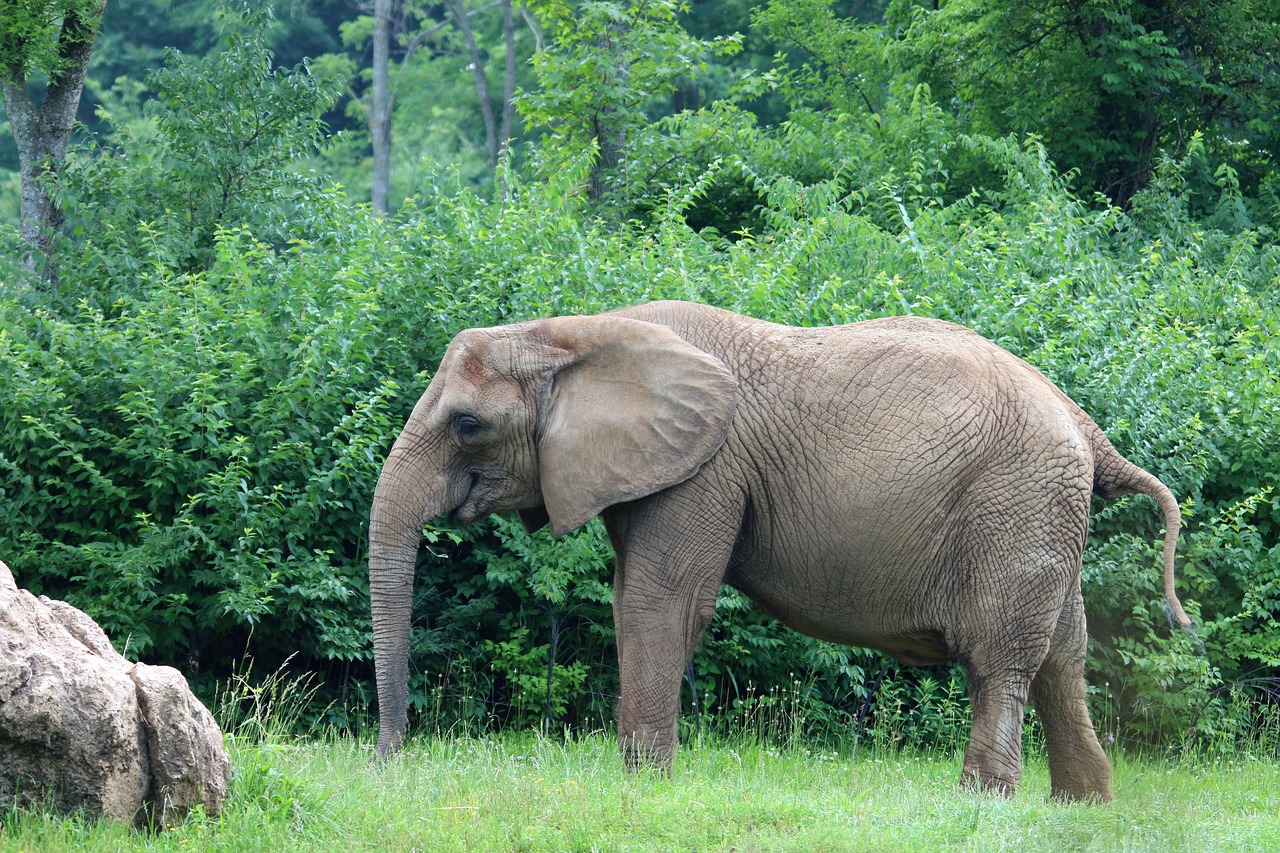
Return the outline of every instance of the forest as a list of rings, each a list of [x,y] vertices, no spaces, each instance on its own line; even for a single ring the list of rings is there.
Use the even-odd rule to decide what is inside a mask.
[[[5,114],[0,127],[0,554],[23,587],[83,608],[129,658],[179,666],[200,695],[287,678],[308,685],[296,726],[364,734],[376,726],[366,557],[369,504],[384,456],[458,330],[669,298],[704,302],[776,322],[812,327],[908,313],[969,325],[1040,369],[1096,419],[1122,453],[1170,486],[1184,513],[1177,586],[1197,633],[1173,631],[1160,593],[1160,516],[1146,499],[1095,500],[1082,580],[1090,628],[1089,698],[1100,737],[1140,751],[1280,751],[1280,71],[1280,7],[1270,0],[1059,0],[1050,4],[904,0],[449,0],[294,0],[29,0],[0,11]],[[498,515],[468,529],[430,522],[418,557],[411,653],[411,729],[418,732],[591,731],[610,728],[619,683],[611,611],[612,554],[599,521],[559,541]],[[961,744],[969,722],[961,668],[910,669],[872,651],[823,643],[786,630],[727,586],[687,673],[680,729],[901,748]],[[44,120],[62,106],[61,148]]]

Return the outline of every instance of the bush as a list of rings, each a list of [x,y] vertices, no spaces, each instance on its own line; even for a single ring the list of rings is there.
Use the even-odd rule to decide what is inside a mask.
[[[62,275],[101,293],[109,282],[125,294],[133,291],[148,272],[141,260],[189,272],[212,264],[218,231],[247,228],[261,241],[278,248],[305,234],[335,199],[323,192],[320,177],[304,172],[297,164],[326,145],[326,130],[319,117],[337,101],[337,87],[313,76],[305,66],[289,69],[276,67],[267,40],[272,19],[268,8],[220,6],[217,12],[226,47],[202,60],[169,49],[163,67],[149,74],[147,84],[157,97],[131,110],[127,98],[116,98],[115,115],[103,109],[99,117],[115,124],[113,139],[105,143],[93,139],[69,157],[55,190],[76,241],[65,249],[73,268]]]

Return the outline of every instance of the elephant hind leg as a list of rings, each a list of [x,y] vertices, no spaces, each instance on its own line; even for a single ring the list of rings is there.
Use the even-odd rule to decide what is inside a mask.
[[[1051,779],[1052,797],[1063,800],[1105,802],[1112,800],[1111,766],[1098,741],[1087,707],[1084,673],[1087,638],[1082,598],[1077,590],[1062,612],[1049,652],[1032,683],[1031,700],[1043,725]]]
[[[1024,714],[1034,679],[1048,653],[1062,606],[1064,581],[1069,569],[1063,558],[1046,551],[1002,558],[993,553],[977,563],[949,644],[968,673],[972,723],[970,741],[965,752],[961,783],[966,788],[980,787],[1009,797],[1016,793],[1022,777],[1022,737]]]
[[[956,576],[961,579],[947,645],[968,670],[973,714],[972,736],[964,758],[963,781],[1010,795],[1017,790],[1022,774],[1021,743],[1025,706],[1035,693],[1035,684],[1058,683],[1053,675],[1039,676],[1059,636],[1064,608],[1079,600],[1079,568],[1087,527],[1090,482],[1080,460],[1052,455],[1034,462],[1053,478],[1029,481],[1023,468],[994,471],[969,489],[956,543]],[[1051,714],[1061,714],[1069,705],[1050,698]]]
[[[966,789],[980,789],[1012,797],[1018,790],[1022,773],[1021,736],[1024,713],[1031,678],[1029,672],[989,670],[972,662],[965,664],[969,675],[971,704],[973,719],[970,740],[965,752],[960,785]]]

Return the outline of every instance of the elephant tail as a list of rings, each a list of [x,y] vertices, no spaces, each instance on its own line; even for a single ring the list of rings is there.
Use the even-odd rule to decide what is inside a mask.
[[[1168,487],[1156,477],[1123,457],[1114,447],[1098,427],[1094,425],[1093,441],[1095,462],[1094,491],[1103,498],[1112,498],[1133,493],[1147,494],[1158,504],[1165,522],[1163,557],[1164,593],[1171,622],[1185,631],[1192,632],[1192,624],[1181,604],[1175,590],[1175,553],[1181,526],[1181,515],[1177,500]]]

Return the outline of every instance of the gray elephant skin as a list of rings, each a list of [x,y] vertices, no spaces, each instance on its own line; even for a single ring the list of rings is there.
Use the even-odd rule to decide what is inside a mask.
[[[1033,367],[967,328],[926,318],[897,317],[813,330],[780,326],[692,303],[657,302],[597,316],[561,317],[462,332],[455,338],[385,461],[371,508],[369,559],[382,755],[399,750],[406,730],[408,644],[415,558],[425,522],[440,516],[463,526],[494,512],[518,510],[527,526],[562,535],[601,515],[616,554],[613,605],[620,668],[619,741],[627,767],[672,765],[681,675],[714,611],[719,585],[729,583],[788,626],[817,638],[879,650],[913,666],[959,661],[968,673],[973,720],[961,784],[1013,795],[1022,779],[1021,736],[1025,705],[1032,702],[1043,724],[1053,796],[1073,800],[1111,800],[1111,768],[1096,737],[1085,702],[1086,623],[1079,577],[1092,495],[1146,494],[1154,498],[1164,516],[1164,585],[1172,619],[1190,625],[1173,590],[1174,554],[1181,520],[1175,498],[1159,480],[1122,457],[1091,418]]]

